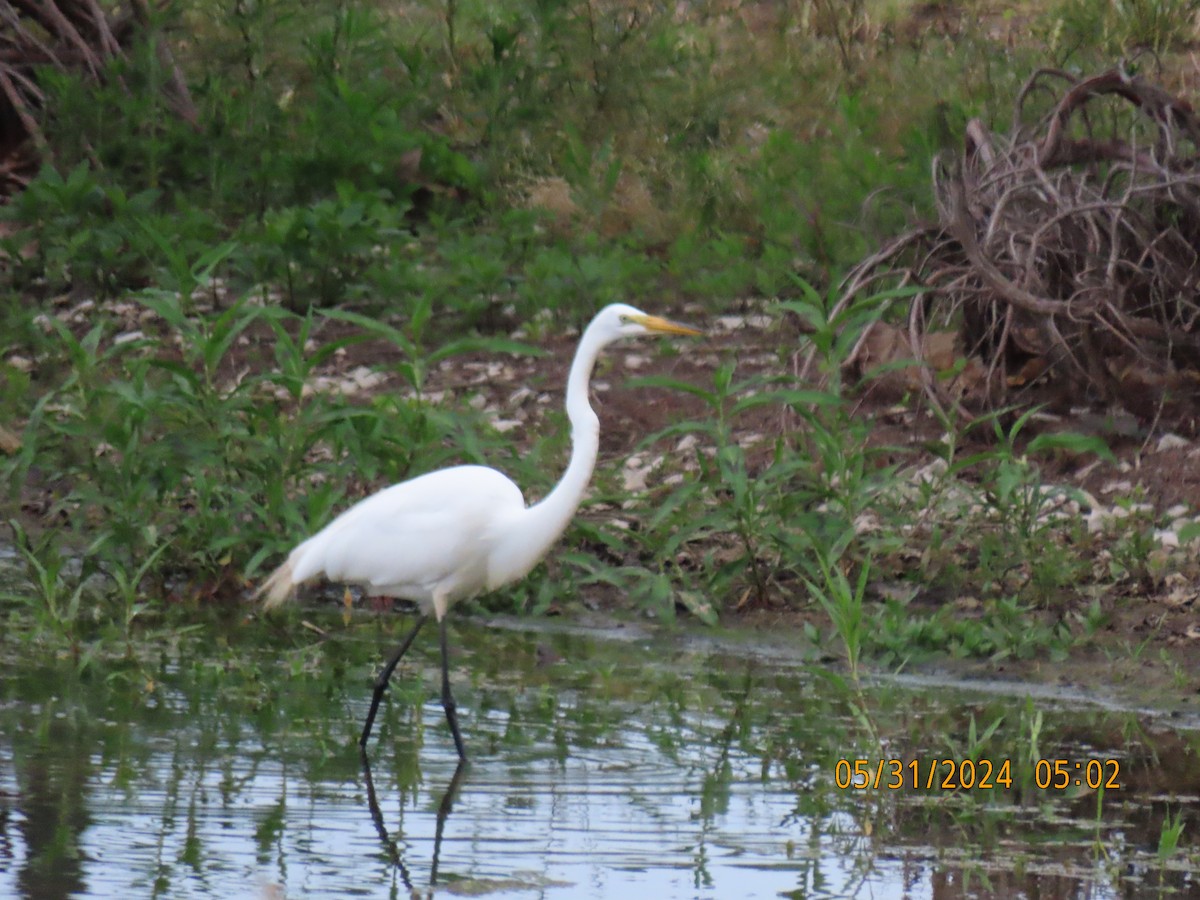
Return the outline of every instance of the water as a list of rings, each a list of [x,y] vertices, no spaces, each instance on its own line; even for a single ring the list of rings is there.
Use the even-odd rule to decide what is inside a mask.
[[[936,680],[875,683],[858,692],[834,673],[674,634],[591,637],[587,632],[498,630],[459,620],[454,631],[453,678],[471,764],[461,770],[436,695],[435,639],[425,634],[396,677],[365,762],[354,741],[367,707],[374,665],[404,623],[357,621],[344,630],[331,618],[326,641],[296,623],[250,624],[140,650],[138,662],[96,662],[79,675],[74,660],[7,662],[0,692],[0,897],[402,897],[412,895],[574,898],[639,897],[1067,897],[1188,896],[1200,891],[1194,813],[1200,781],[1196,732],[1168,718],[1005,685],[963,691]],[[960,761],[974,733],[976,760],[1011,761],[1012,785],[958,791],[839,787],[838,760]],[[1080,762],[1077,787],[1038,789],[1033,758]],[[1120,790],[1087,788],[1087,759],[1120,767]],[[1164,831],[1182,811],[1184,826],[1174,853],[1159,853]]]

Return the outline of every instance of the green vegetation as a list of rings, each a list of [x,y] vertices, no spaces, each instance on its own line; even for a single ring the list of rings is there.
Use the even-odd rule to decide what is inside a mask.
[[[439,373],[472,354],[512,360],[617,298],[664,310],[753,311],[772,317],[778,372],[740,376],[736,358],[717,360],[708,379],[648,376],[640,384],[694,398],[702,410],[646,439],[645,451],[670,457],[647,491],[630,491],[603,459],[594,498],[606,511],[579,519],[559,553],[529,581],[482,603],[538,612],[608,589],[617,606],[671,619],[680,607],[709,622],[733,608],[777,606],[817,613],[810,638],[833,628],[855,669],[867,653],[898,664],[927,651],[996,658],[1062,654],[1094,632],[1103,614],[1070,591],[1093,578],[1088,534],[1049,515],[1058,501],[1041,489],[1038,453],[1104,453],[1096,440],[1030,446],[1010,416],[987,422],[989,449],[961,450],[969,431],[947,420],[937,470],[914,482],[899,451],[867,443],[872,428],[840,381],[840,362],[895,294],[882,291],[830,322],[838,275],[913,215],[928,214],[931,159],[957,142],[969,116],[1004,117],[1025,76],[1038,64],[1087,65],[1120,45],[1169,52],[1185,40],[1193,4],[1049,4],[1017,15],[978,1],[957,9],[884,2],[656,5],[452,3],[397,9],[342,2],[212,0],[178,6],[156,26],[173,41],[200,112],[195,126],[172,115],[157,89],[167,77],[151,48],[140,47],[99,85],[47,72],[43,128],[54,154],[0,213],[1,422],[19,438],[0,466],[18,571],[3,587],[0,608],[24,633],[57,645],[122,647],[176,604],[233,599],[298,537],[368,490],[447,463],[489,461],[538,495],[552,483],[567,439],[551,416],[544,431],[499,432]],[[1138,578],[1150,570],[1152,523],[1130,515],[1109,560],[1111,578]],[[386,389],[343,394],[317,382],[362,360],[389,377]],[[794,375],[793,355],[802,340],[815,348],[822,384]],[[902,587],[875,603],[866,574]],[[768,409],[783,426],[746,442]],[[918,587],[947,601],[922,611],[911,599]],[[1003,35],[1039,36],[1015,50]],[[1084,42],[1101,16],[1100,44]]]

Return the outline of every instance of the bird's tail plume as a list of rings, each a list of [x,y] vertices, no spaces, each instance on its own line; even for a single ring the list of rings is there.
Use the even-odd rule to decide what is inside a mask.
[[[265,609],[270,610],[282,604],[293,596],[296,585],[293,580],[293,568],[290,558],[276,569],[256,591],[253,596],[255,600],[265,598],[263,604]]]

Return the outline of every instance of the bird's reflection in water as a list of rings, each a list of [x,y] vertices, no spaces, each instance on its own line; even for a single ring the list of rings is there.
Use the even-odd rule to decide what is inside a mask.
[[[399,874],[406,888],[411,892],[415,891],[410,872],[403,859],[396,841],[389,832],[379,805],[374,785],[368,756],[365,750],[360,750],[360,757],[367,793],[368,806],[375,828],[386,853]],[[430,887],[437,884],[439,860],[444,828],[468,766],[467,762],[461,758],[439,804],[436,819],[430,878]]]

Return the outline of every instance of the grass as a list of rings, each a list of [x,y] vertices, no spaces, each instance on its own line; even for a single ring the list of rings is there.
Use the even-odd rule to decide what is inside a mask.
[[[983,2],[931,26],[907,2],[782,6],[691,4],[685,14],[664,6],[458,3],[396,11],[331,2],[210,0],[160,22],[165,34],[193,34],[178,50],[201,114],[198,129],[177,121],[162,107],[158,58],[143,46],[100,86],[47,72],[45,129],[56,152],[27,188],[2,209],[0,413],[21,440],[0,466],[24,586],[4,595],[10,614],[31,616],[41,639],[71,643],[130,632],[180,602],[232,598],[292,541],[371,488],[452,462],[497,461],[536,493],[546,488],[563,452],[562,434],[501,435],[457,395],[429,397],[430,376],[465,356],[523,354],[613,299],[722,311],[749,306],[774,317],[779,369],[767,376],[719,359],[706,382],[657,376],[641,383],[692,397],[701,411],[646,439],[647,449],[684,445],[649,496],[632,498],[611,472],[597,472],[597,501],[627,509],[577,521],[557,559],[488,604],[540,613],[604,589],[622,607],[669,620],[682,609],[706,621],[748,606],[820,611],[854,668],[869,654],[899,664],[927,651],[996,658],[1060,655],[1096,631],[1103,609],[1068,616],[1073,587],[1094,579],[1154,578],[1150,525],[1132,516],[1116,531],[1106,576],[1089,568],[1090,539],[1050,515],[1060,499],[1042,492],[1039,454],[1105,452],[1095,441],[1025,442],[1021,418],[989,435],[990,449],[964,453],[968,430],[946,421],[939,474],[913,486],[901,452],[876,446],[839,369],[855,339],[896,294],[879,294],[829,321],[838,274],[912,216],[929,214],[929,164],[971,117],[1002,118],[1026,73],[1045,59],[1077,65],[1134,44],[1169,53],[1185,43],[1189,3],[1156,3],[1149,19],[1127,5],[1035,4],[1021,24]],[[389,386],[354,398],[311,388],[365,344]],[[929,612],[901,599],[864,603],[867,573],[953,600]],[[816,347],[822,385],[790,376],[790,352],[801,339]],[[757,444],[742,439],[765,409],[786,424]],[[1028,43],[1014,48],[994,33],[1027,24]]]

